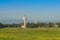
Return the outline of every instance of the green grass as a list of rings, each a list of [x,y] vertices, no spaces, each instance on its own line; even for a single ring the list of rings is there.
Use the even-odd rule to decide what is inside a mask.
[[[0,40],[60,40],[60,28],[28,28],[24,29],[18,28],[2,28],[4,29],[0,29]]]

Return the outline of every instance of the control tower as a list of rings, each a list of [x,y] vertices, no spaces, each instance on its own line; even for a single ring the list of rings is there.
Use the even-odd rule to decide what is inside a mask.
[[[25,15],[23,18],[23,26],[22,24],[21,28],[26,28],[27,22],[27,17]]]

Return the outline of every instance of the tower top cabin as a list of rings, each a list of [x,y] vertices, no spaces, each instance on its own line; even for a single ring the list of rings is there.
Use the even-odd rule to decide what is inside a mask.
[[[26,15],[25,17],[24,15],[23,20],[27,19]]]

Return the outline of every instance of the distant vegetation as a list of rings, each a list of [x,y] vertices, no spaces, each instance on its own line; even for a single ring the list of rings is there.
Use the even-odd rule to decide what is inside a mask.
[[[58,27],[60,27],[60,21],[59,23],[54,23],[48,22],[50,23],[27,23],[27,28],[26,29],[18,28],[21,27],[21,24],[4,24],[0,23],[0,28],[4,28],[2,29],[0,29],[0,40],[60,40],[60,28],[59,29]],[[58,24],[57,29],[56,26],[56,24],[57,26]],[[14,28],[11,28],[12,27]]]
[[[48,27],[46,28],[51,27],[60,27],[60,22],[56,23],[48,22],[50,23],[46,23],[40,22],[42,23],[27,23],[27,28],[35,28],[44,27]],[[6,24],[0,23],[0,28],[11,27],[21,27],[21,24]]]

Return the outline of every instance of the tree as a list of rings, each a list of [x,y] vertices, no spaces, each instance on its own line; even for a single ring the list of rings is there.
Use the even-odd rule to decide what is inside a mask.
[[[49,22],[47,25],[49,26],[47,27],[54,27],[54,23]]]

